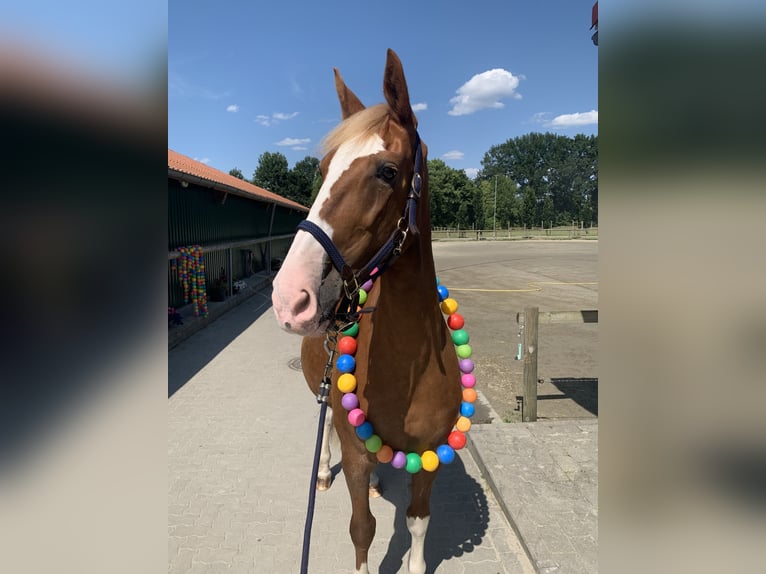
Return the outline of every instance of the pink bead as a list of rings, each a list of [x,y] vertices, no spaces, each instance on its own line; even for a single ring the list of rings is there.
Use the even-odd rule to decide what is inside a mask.
[[[364,423],[366,418],[364,412],[358,408],[353,408],[348,414],[348,420],[351,425],[355,427],[358,427]]]
[[[468,373],[464,373],[461,377],[461,381],[462,385],[466,388],[471,388],[475,386],[476,382],[475,375]]]

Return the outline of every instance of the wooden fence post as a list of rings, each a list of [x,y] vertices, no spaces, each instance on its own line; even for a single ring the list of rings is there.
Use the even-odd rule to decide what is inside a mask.
[[[524,337],[523,360],[523,422],[535,422],[537,418],[537,383],[538,359],[537,355],[538,349],[538,307],[527,307],[524,311]]]

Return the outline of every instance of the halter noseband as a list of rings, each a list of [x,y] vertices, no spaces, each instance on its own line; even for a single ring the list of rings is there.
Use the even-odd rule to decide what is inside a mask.
[[[340,301],[336,315],[340,315],[343,307],[348,307],[346,314],[355,312],[360,286],[369,279],[377,278],[401,253],[402,247],[409,232],[417,235],[419,231],[416,224],[417,208],[417,203],[420,198],[422,185],[421,167],[422,161],[422,145],[419,135],[416,131],[416,145],[413,177],[402,217],[398,221],[396,227],[387,240],[369,262],[356,272],[348,265],[331,239],[319,226],[307,219],[302,221],[298,224],[297,229],[310,233],[321,245],[331,260],[332,264],[339,273],[343,282],[345,301]],[[377,267],[378,272],[373,274]]]

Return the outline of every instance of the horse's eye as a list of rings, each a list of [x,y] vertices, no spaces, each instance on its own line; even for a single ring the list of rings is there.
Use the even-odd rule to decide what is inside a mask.
[[[383,165],[379,170],[378,175],[384,180],[390,184],[395,178],[397,174],[397,169],[390,165]]]

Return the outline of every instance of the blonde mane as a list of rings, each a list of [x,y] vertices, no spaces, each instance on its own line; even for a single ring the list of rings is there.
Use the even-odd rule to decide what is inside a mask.
[[[356,113],[352,115],[341,123],[328,134],[322,141],[320,145],[320,151],[324,155],[336,149],[344,142],[359,137],[363,137],[370,136],[378,132],[388,117],[389,109],[387,105],[383,104],[377,104]]]

